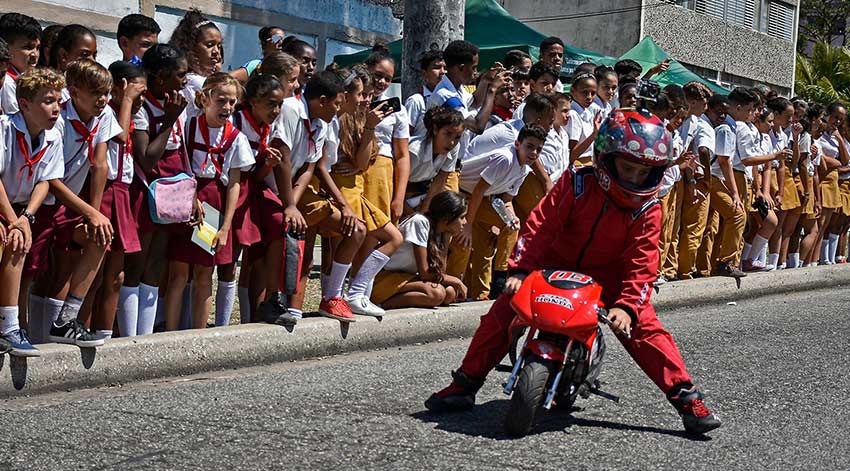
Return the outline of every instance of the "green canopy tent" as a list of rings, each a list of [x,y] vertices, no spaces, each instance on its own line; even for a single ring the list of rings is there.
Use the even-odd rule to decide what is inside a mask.
[[[666,72],[655,75],[651,79],[659,83],[662,87],[671,84],[683,85],[692,81],[697,81],[706,84],[713,92],[723,94],[728,94],[729,90],[703,78],[688,69],[676,60],[671,60],[669,68]],[[649,69],[670,57],[650,36],[646,36],[634,47],[619,58],[618,60],[629,59],[633,60],[640,64],[644,71]]]
[[[479,62],[479,70],[489,68],[495,61],[502,61],[508,51],[516,49],[529,53],[535,61],[539,55],[538,45],[547,37],[524,24],[511,15],[494,0],[467,0],[465,6],[465,19],[464,38],[480,47]],[[563,74],[569,75],[578,64],[585,62],[601,63],[612,58],[567,45],[565,49],[565,57]],[[367,50],[356,53],[335,56],[334,61],[343,66],[364,62],[371,52]],[[397,63],[401,64],[402,40],[398,40],[387,45]],[[400,67],[396,67],[396,74],[399,79],[401,72]]]

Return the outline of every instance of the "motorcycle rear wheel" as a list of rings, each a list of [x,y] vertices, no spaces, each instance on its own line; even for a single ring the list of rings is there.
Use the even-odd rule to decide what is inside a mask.
[[[522,437],[531,432],[543,403],[549,381],[552,376],[553,368],[548,362],[544,362],[538,358],[529,358],[520,372],[517,383],[512,396],[505,421],[505,429],[508,434],[515,437]]]

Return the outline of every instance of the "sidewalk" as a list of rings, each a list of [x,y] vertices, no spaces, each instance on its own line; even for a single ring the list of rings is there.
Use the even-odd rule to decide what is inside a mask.
[[[0,398],[82,388],[86,388],[276,363],[362,351],[380,349],[471,336],[478,324],[478,318],[487,311],[492,302],[478,302],[431,310],[415,309],[392,311],[380,322],[373,318],[358,317],[344,339],[338,321],[322,318],[308,318],[299,323],[294,332],[290,333],[278,326],[254,324],[167,333],[113,340],[97,350],[54,344],[40,346],[42,357],[26,359],[0,355]],[[744,279],[740,290],[736,290],[734,280],[727,278],[710,278],[665,284],[653,298],[653,303],[663,318],[663,311],[681,307],[715,305],[772,294],[850,285],[850,264],[752,274]]]

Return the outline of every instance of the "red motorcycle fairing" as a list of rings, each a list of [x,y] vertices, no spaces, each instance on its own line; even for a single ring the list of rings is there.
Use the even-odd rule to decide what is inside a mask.
[[[565,352],[551,341],[537,339],[529,341],[527,349],[533,354],[543,359],[555,362],[558,364],[563,364],[565,355]]]
[[[589,276],[574,272],[559,270],[538,270],[531,273],[524,281],[520,289],[511,299],[511,304],[521,322],[543,331],[566,336],[581,342],[591,349],[595,338],[598,324],[598,308],[602,306],[600,299],[602,288]]]

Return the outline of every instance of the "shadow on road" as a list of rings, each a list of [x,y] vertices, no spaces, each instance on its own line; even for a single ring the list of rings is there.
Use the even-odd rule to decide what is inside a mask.
[[[504,420],[510,400],[503,400],[494,400],[475,406],[472,410],[463,412],[443,414],[435,414],[426,410],[411,414],[412,417],[423,422],[437,424],[436,429],[476,437],[490,438],[496,440],[509,440],[514,438],[504,432]],[[573,427],[585,427],[602,428],[612,430],[623,430],[672,436],[695,441],[711,441],[710,437],[699,435],[692,435],[680,430],[672,430],[655,427],[635,425],[576,417],[571,414],[582,411],[579,407],[568,411],[556,408],[540,415],[530,436],[550,432],[566,432]]]

